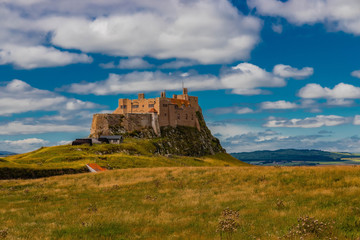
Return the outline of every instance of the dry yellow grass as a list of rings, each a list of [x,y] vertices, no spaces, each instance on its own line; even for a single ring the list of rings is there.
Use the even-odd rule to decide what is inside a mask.
[[[331,235],[341,239],[358,239],[360,235],[360,167],[344,166],[326,167],[191,167],[124,169],[95,174],[68,175],[34,180],[0,180],[0,230],[6,231],[6,239],[220,239],[220,234],[216,231],[222,211],[228,208],[239,212],[237,232],[221,235],[225,239],[277,239],[287,234],[296,223],[299,217],[309,216],[324,222],[335,221],[334,229],[319,237],[313,234],[306,239],[321,239]]]

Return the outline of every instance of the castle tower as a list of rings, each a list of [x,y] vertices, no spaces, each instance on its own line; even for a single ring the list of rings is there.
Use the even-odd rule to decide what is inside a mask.
[[[145,98],[145,94],[143,93],[139,93],[138,96],[138,100],[146,99]]]

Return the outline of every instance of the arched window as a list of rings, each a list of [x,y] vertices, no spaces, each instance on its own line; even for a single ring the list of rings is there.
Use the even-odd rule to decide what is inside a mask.
[[[185,117],[186,120],[188,120],[188,114],[186,114]]]
[[[180,120],[180,113],[177,114],[177,119]]]

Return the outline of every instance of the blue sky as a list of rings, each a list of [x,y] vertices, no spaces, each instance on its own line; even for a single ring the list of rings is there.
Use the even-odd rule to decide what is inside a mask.
[[[214,135],[218,137],[228,152],[234,152],[286,148],[317,149],[336,151],[360,152],[360,116],[358,112],[360,95],[360,2],[356,0],[194,0],[136,0],[132,1],[118,0],[99,1],[95,0],[62,1],[40,0],[1,0],[0,8],[0,150],[24,152],[43,146],[57,145],[88,135],[93,113],[110,112],[117,108],[117,98],[136,98],[137,92],[145,92],[147,97],[157,97],[164,89],[170,94],[181,91],[181,82],[185,83],[192,95],[198,96],[206,120]]]

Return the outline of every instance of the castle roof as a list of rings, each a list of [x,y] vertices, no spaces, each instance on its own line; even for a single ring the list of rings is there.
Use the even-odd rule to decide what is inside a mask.
[[[180,107],[182,105],[189,106],[190,104],[191,103],[187,100],[180,99],[176,99],[172,98],[171,101],[172,104],[175,104],[179,106]]]
[[[157,113],[156,109],[154,108],[152,108],[147,112],[152,113]]]

